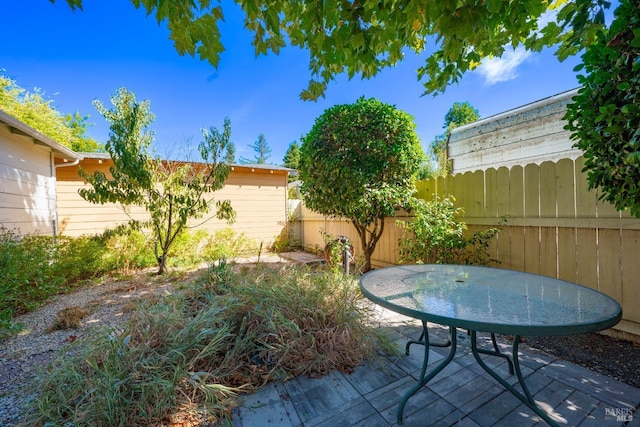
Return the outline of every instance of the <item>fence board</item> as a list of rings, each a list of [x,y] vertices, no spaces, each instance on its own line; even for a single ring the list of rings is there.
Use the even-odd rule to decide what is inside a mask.
[[[638,286],[638,279],[640,276],[640,264],[639,260],[640,248],[640,232],[633,230],[624,230],[622,233],[622,294],[621,305],[626,319],[640,323],[640,286]]]
[[[473,208],[470,212],[470,216],[475,217],[483,217],[485,208],[485,194],[484,171],[475,171],[472,176],[473,200]]]
[[[523,227],[524,231],[524,252],[525,260],[524,271],[535,274],[540,274],[540,227]]]
[[[556,231],[556,227],[543,227],[540,234],[541,239],[540,248],[540,274],[551,277],[557,277],[557,254]]]
[[[586,177],[586,173],[581,172],[583,170],[585,161],[583,157],[581,157],[576,160],[575,165],[576,207],[576,217],[581,218],[596,218],[596,192],[588,190],[588,183]]]
[[[524,214],[524,172],[522,166],[516,166],[511,169],[509,176],[509,211],[510,216],[521,218]]]
[[[598,277],[597,236],[597,230],[594,228],[590,229],[586,228],[578,228],[576,234],[577,282],[593,289],[598,289]]]
[[[546,218],[556,218],[556,194],[555,171],[555,164],[551,162],[545,162],[540,165],[539,185],[540,197],[540,216]]]
[[[557,217],[564,218],[564,217],[575,218],[576,214],[574,188],[575,190],[574,181],[575,178],[573,161],[569,159],[563,159],[555,164],[556,180],[555,193],[557,197]]]
[[[618,301],[622,301],[622,289],[620,285],[622,283],[621,270],[621,234],[620,230],[613,229],[613,230],[600,229],[598,233],[598,250],[599,282],[599,290],[609,295]]]
[[[524,216],[527,218],[538,218],[540,215],[540,202],[539,198],[540,194],[539,187],[539,166],[535,164],[528,164],[524,170],[524,190],[525,194],[524,201]],[[537,232],[536,237],[537,239]]]
[[[488,169],[484,172],[485,180],[485,216],[488,218],[498,218],[497,195],[497,173],[496,169],[492,169]]]
[[[525,227],[511,227],[510,240],[510,269],[521,271],[526,271],[526,266],[525,268],[526,260],[525,235]]]
[[[558,230],[558,278],[569,281],[574,282],[577,280],[576,254],[577,250],[576,243],[576,228],[571,228],[559,227]]]
[[[502,167],[497,170],[496,177],[496,189],[497,217],[499,217],[508,213],[509,213],[509,171],[506,167]]]

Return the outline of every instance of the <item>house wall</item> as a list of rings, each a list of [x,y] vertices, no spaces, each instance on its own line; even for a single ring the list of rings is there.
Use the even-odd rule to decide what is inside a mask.
[[[578,90],[574,90],[538,101],[455,129],[451,132],[448,143],[448,156],[452,164],[452,170],[456,173],[502,167],[511,167],[515,165],[540,164],[545,161],[556,161],[567,158],[574,159],[581,155],[580,151],[573,148],[573,142],[570,138],[570,132],[563,129],[566,122],[562,119],[566,111],[566,106]]]
[[[236,222],[229,226],[226,221],[215,219],[214,212],[203,218],[191,221],[190,225],[198,229],[213,231],[228,227],[238,232],[244,232],[250,238],[266,244],[274,241],[281,233],[285,232],[287,216],[287,171],[281,169],[255,168],[243,166],[234,166],[223,188],[213,194],[214,200],[229,200],[236,213]],[[98,205],[87,202],[78,193],[79,189],[89,187],[79,175],[77,166],[58,170],[58,211],[61,234],[71,236],[101,233],[106,229],[128,222],[130,217],[139,220],[148,219],[148,214],[140,207],[125,208],[117,204],[110,203]],[[79,165],[88,172],[99,170],[108,175],[111,160],[85,159]]]
[[[31,137],[11,133],[8,127],[0,122],[0,226],[13,231],[20,235],[31,234],[54,235],[56,218],[55,211],[55,172],[52,166],[52,154],[50,148],[42,145],[36,145]]]

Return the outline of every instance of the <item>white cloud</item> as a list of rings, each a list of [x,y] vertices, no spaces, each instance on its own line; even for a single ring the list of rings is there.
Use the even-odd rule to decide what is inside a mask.
[[[519,47],[514,50],[507,51],[499,58],[495,57],[490,59],[485,58],[477,69],[477,71],[484,77],[486,85],[492,85],[497,83],[515,79],[517,76],[518,67],[530,57],[530,52],[526,51],[523,47]]]

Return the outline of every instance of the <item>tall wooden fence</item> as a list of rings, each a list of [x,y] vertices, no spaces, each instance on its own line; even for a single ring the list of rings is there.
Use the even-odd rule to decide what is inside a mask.
[[[500,232],[490,248],[491,255],[500,262],[499,267],[545,275],[579,283],[606,293],[621,303],[623,311],[623,320],[615,327],[619,334],[635,340],[640,337],[640,220],[615,210],[612,205],[598,200],[598,194],[587,189],[586,176],[581,171],[585,161],[581,158],[546,163],[475,171],[418,183],[418,197],[429,200],[435,197],[454,196],[457,205],[465,210],[461,220],[466,222],[470,231],[485,229],[498,224],[503,215],[507,215],[507,224]],[[356,251],[360,250],[355,229],[345,221],[333,220],[303,209],[303,242],[305,247],[324,246],[321,230],[331,235],[345,235],[355,243]],[[405,217],[387,219],[384,232],[372,259],[374,266],[397,264],[397,242],[405,231],[396,225],[397,220],[411,220]]]

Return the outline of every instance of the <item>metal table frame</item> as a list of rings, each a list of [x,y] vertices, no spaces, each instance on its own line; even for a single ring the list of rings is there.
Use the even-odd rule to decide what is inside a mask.
[[[551,280],[582,288],[601,295],[604,301],[617,305],[618,312],[608,317],[582,325],[573,324],[548,326],[542,325],[527,326],[498,324],[494,325],[486,322],[477,322],[467,319],[460,319],[413,310],[393,303],[382,297],[373,294],[362,284],[366,277],[380,270],[374,270],[362,276],[360,280],[360,287],[364,295],[376,303],[395,312],[421,320],[422,332],[418,340],[411,340],[406,343],[405,351],[408,356],[412,344],[424,345],[424,357],[417,384],[405,393],[399,404],[397,414],[397,422],[402,425],[404,408],[409,399],[449,364],[454,358],[457,347],[457,328],[465,329],[470,332],[472,353],[478,364],[507,390],[551,426],[559,426],[546,412],[539,408],[526,385],[521,370],[518,355],[519,343],[522,335],[565,335],[603,330],[618,323],[622,314],[619,304],[609,297],[596,291],[568,282],[547,278],[542,278],[547,281]],[[510,375],[516,374],[522,392],[510,384],[482,360],[481,354],[501,357],[507,360]],[[427,322],[429,321],[448,326],[451,339],[444,342],[430,343]],[[451,347],[448,356],[427,373],[430,346]],[[511,348],[511,355],[501,352],[496,342],[495,333],[506,333],[514,336]],[[494,350],[480,349],[477,343],[477,332],[489,332]],[[413,292],[404,292],[391,295],[395,298],[414,298]],[[424,265],[424,267],[446,268],[451,266],[442,265],[434,266]],[[453,266],[455,268],[489,268],[487,267]],[[527,273],[513,272],[517,275],[535,277]],[[387,270],[408,266],[398,266],[381,269]]]

